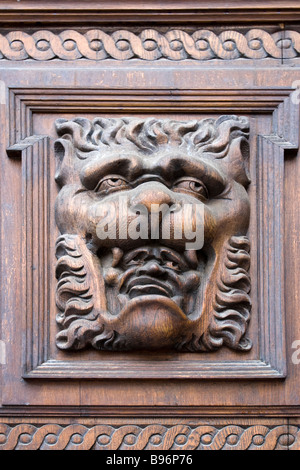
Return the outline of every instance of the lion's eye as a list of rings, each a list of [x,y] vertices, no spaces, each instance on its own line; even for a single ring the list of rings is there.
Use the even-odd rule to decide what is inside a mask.
[[[193,194],[197,195],[204,199],[208,199],[208,191],[206,187],[201,181],[195,179],[191,179],[185,178],[187,179],[182,179],[178,181],[174,184],[174,189],[181,190],[185,192],[189,192]]]
[[[95,189],[96,192],[108,192],[116,190],[120,190],[127,189],[129,186],[128,182],[123,178],[119,176],[108,176],[110,177],[103,178],[98,184]]]

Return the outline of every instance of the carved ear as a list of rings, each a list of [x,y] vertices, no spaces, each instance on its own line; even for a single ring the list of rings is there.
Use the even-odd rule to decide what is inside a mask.
[[[250,180],[250,176],[248,167],[249,163],[249,145],[248,140],[242,136],[235,139],[231,142],[230,148],[228,154],[224,160],[228,165],[228,174],[232,176],[232,178],[245,187],[249,186]]]
[[[73,145],[68,139],[62,138],[55,141],[54,145],[54,149],[56,160],[56,167],[55,180],[61,187],[67,183],[71,183],[75,182],[74,177],[76,180],[79,178],[75,178],[74,166],[74,160],[73,156],[74,150]]]

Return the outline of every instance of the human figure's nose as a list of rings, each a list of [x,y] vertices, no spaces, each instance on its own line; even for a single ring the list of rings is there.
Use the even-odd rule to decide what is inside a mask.
[[[150,260],[143,265],[138,268],[136,272],[137,275],[146,275],[155,276],[161,276],[165,274],[165,270],[164,269],[159,263],[157,260]]]

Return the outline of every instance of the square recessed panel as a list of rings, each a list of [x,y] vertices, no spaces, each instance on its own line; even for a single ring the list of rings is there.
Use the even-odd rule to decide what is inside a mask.
[[[286,371],[283,294],[282,209],[284,149],[294,147],[293,136],[287,135],[290,128],[297,128],[296,124],[286,129],[280,129],[286,115],[295,120],[296,116],[290,103],[290,89],[258,89],[251,90],[179,90],[180,100],[165,90],[64,90],[42,90],[20,89],[11,91],[11,112],[15,119],[10,126],[11,145],[8,150],[9,157],[22,157],[23,223],[22,242],[23,258],[22,269],[24,282],[22,296],[26,319],[26,333],[23,346],[23,378],[91,378],[108,379],[131,378],[191,378],[195,379],[240,378],[284,378]],[[202,117],[233,113],[250,116],[252,177],[256,190],[252,192],[251,209],[255,217],[252,233],[251,272],[255,282],[252,291],[254,325],[250,331],[256,345],[252,353],[164,354],[150,356],[141,354],[90,352],[68,354],[57,351],[54,345],[55,313],[52,291],[49,286],[53,280],[54,253],[52,240],[55,229],[53,204],[57,190],[54,183],[53,157],[53,129],[45,135],[48,124],[60,116],[123,115],[174,115],[183,120],[188,116],[196,114]],[[20,143],[15,143],[16,135],[22,136]],[[280,138],[274,134],[275,128],[280,134]],[[37,135],[32,135],[33,126]],[[255,168],[261,169],[255,174]]]

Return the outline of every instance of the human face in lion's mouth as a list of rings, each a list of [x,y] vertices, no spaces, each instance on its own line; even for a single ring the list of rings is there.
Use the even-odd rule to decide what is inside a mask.
[[[189,259],[184,257],[184,255],[166,247],[143,247],[127,252],[123,259],[122,263],[124,271],[119,280],[119,291],[127,296],[131,299],[139,296],[148,295],[158,295],[171,298],[183,296],[185,292],[197,287],[199,283],[199,275],[192,269],[196,267],[197,261],[195,252]]]

